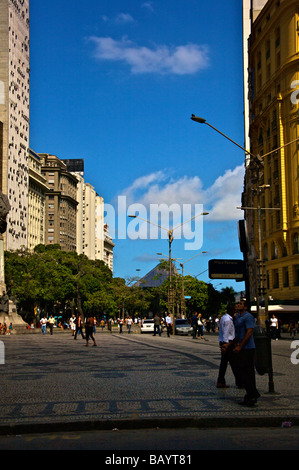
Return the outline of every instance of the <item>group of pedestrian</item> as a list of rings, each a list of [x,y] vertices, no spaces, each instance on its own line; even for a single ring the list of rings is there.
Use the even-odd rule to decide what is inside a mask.
[[[219,344],[221,351],[221,359],[217,383],[217,388],[228,388],[225,379],[225,375],[228,363],[229,363],[235,378],[236,386],[245,389],[246,393],[241,405],[251,407],[255,405],[260,395],[256,387],[255,372],[255,344],[253,335],[255,324],[255,319],[252,314],[247,311],[247,305],[245,300],[241,300],[233,306],[228,307],[226,314],[221,317],[219,324]]]
[[[275,314],[273,314],[269,320],[266,320],[266,325],[269,329],[270,331],[271,339],[276,341],[280,339],[281,339],[281,331],[282,323],[280,319],[275,316]],[[289,324],[289,331],[291,339],[295,339],[298,328],[298,326],[294,318],[291,318]]]
[[[202,318],[202,314],[200,313],[195,312],[192,316],[191,319],[191,325],[193,329],[193,339],[197,339],[195,338],[201,339],[205,339],[204,336],[204,324]]]
[[[154,332],[153,336],[156,336],[157,333],[160,337],[161,336],[163,327],[166,327],[167,335],[169,338],[172,333],[172,329],[173,325],[171,315],[168,313],[165,318],[160,318],[157,313],[154,317]]]
[[[41,330],[43,335],[45,335],[47,326],[48,325],[50,330],[50,334],[53,335],[53,329],[55,324],[55,320],[53,316],[51,314],[49,318],[48,319],[45,315],[41,318],[40,322]]]
[[[96,324],[97,322],[95,317],[90,314],[87,315],[85,323],[80,313],[78,316],[72,315],[70,322],[70,327],[72,331],[72,335],[76,341],[78,334],[80,334],[84,340],[86,338],[86,346],[89,346],[89,340],[91,339],[93,342],[93,346],[97,346],[94,336],[96,329]],[[84,333],[84,328],[85,330],[85,336]]]
[[[119,329],[119,333],[123,333],[123,327],[125,326],[127,329],[129,334],[131,333],[133,325],[141,325],[142,321],[141,318],[137,317],[133,317],[129,315],[128,317],[124,318],[121,317],[117,318],[117,324]],[[110,319],[110,330],[111,328],[111,324],[115,321],[111,319]],[[109,321],[108,323],[108,330],[109,328]]]
[[[0,323],[0,335],[6,335],[11,334],[12,330],[13,330],[13,326],[11,322],[8,328],[6,323]]]

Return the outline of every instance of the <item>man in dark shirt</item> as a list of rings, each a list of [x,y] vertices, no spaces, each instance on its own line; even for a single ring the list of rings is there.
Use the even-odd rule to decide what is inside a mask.
[[[241,300],[236,306],[238,313],[237,313],[234,320],[236,339],[236,344],[234,348],[234,352],[237,356],[237,365],[238,375],[241,381],[245,385],[246,394],[242,403],[241,404],[245,406],[254,406],[260,396],[260,395],[256,388],[254,356],[255,356],[255,345],[253,336],[253,332],[255,325],[255,319],[247,310],[246,300]]]
[[[161,335],[161,331],[160,324],[161,326],[161,321],[160,317],[156,314],[154,318],[154,332],[153,336],[156,336],[157,331],[159,335],[160,337]]]

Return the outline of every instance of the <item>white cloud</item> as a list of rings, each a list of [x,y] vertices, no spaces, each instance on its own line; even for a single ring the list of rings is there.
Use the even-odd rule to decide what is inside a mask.
[[[151,1],[147,1],[147,2],[142,3],[141,8],[143,8],[149,10],[151,12],[155,11],[154,10],[153,5]]]
[[[243,190],[244,172],[244,166],[242,165],[237,167],[233,170],[227,170],[224,175],[219,177],[211,187],[206,191],[207,199],[212,204],[212,208],[210,216],[212,220],[237,220],[243,217],[240,210],[235,208],[241,205],[241,194]]]
[[[224,175],[218,177],[214,183],[208,188],[204,190],[202,182],[198,176],[190,177],[185,176],[176,180],[168,176],[166,171],[161,171],[144,176],[135,180],[130,187],[126,188],[122,193],[127,199],[127,204],[140,204],[147,208],[152,204],[156,204],[160,205],[165,204],[168,206],[175,204],[182,206],[183,204],[195,206],[195,204],[202,204],[205,211],[209,212],[208,221],[220,221],[239,220],[242,215],[236,207],[240,205],[241,195],[243,188],[244,170],[244,166],[241,165],[232,170],[227,170]]]
[[[102,16],[102,20],[106,23],[113,23],[121,25],[123,24],[134,23],[135,21],[133,17],[128,13],[119,13],[113,18],[109,18],[108,16],[104,15]]]
[[[135,74],[148,73],[170,74],[181,75],[198,73],[196,72],[207,67],[209,62],[207,47],[202,45],[190,44],[171,47],[164,45],[159,45],[152,48],[136,45],[125,37],[118,41],[110,37],[96,37],[94,36],[89,39],[95,44],[95,59],[100,60],[123,62],[131,67],[131,72]]]
[[[134,19],[130,14],[126,13],[121,13],[119,14],[118,14],[115,20],[116,23],[121,24],[134,23]]]

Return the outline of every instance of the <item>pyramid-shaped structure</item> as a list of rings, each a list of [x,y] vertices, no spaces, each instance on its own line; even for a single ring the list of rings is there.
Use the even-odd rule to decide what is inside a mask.
[[[142,278],[137,281],[137,282],[133,285],[137,287],[148,288],[158,287],[162,285],[165,280],[169,278],[169,269],[167,269],[160,264],[159,264],[149,272]],[[178,274],[175,266],[173,265],[172,269],[174,274]]]

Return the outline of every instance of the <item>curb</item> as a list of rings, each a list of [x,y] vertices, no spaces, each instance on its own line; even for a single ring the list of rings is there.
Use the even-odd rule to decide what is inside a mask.
[[[123,419],[116,420],[114,419],[102,421],[88,421],[66,422],[21,424],[0,426],[0,436],[10,435],[39,434],[65,432],[102,431],[116,431],[145,429],[160,428],[169,429],[178,428],[182,429],[187,428],[229,428],[270,427],[281,427],[284,420],[282,417],[258,417],[254,417],[212,418],[157,418],[154,419],[150,418],[141,420]],[[299,426],[299,418],[291,419],[291,427],[295,426]]]

